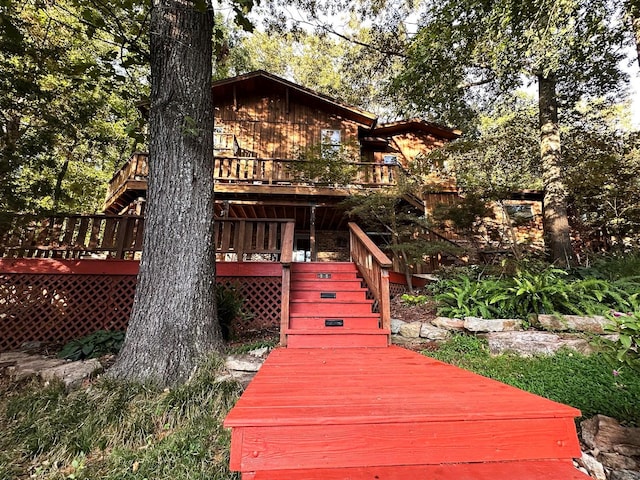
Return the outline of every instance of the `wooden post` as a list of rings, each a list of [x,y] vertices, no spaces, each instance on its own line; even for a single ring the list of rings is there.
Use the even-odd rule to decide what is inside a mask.
[[[236,250],[237,254],[237,262],[243,262],[244,253],[245,237],[245,221],[241,220],[239,223],[238,228],[237,242],[234,246]]]
[[[128,235],[128,229],[129,217],[125,216],[126,217],[121,218],[118,227],[117,231],[116,252],[115,257],[119,259],[124,259],[125,251],[125,242]]]
[[[310,248],[311,252],[310,255],[313,262],[317,261],[316,235],[315,221],[316,217],[316,205],[311,205],[310,224]]]
[[[287,346],[287,333],[289,326],[289,313],[290,291],[290,267],[293,257],[293,247],[295,222],[287,222],[283,227],[283,232],[281,240],[281,249],[282,281],[281,308],[280,341],[280,346]]]

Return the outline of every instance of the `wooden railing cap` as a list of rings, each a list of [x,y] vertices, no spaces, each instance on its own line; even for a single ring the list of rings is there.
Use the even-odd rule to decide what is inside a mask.
[[[348,225],[350,229],[358,239],[367,249],[371,254],[376,262],[383,268],[389,268],[392,266],[392,262],[386,254],[380,250],[380,249],[362,230],[357,224],[353,222],[349,222]]]

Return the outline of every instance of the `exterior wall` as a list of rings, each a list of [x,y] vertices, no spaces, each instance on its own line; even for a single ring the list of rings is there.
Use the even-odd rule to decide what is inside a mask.
[[[349,231],[331,231],[323,230],[316,233],[316,237],[317,257],[318,261],[349,261],[350,257],[349,250]]]
[[[531,249],[540,251],[544,250],[544,240],[542,202],[533,200],[505,200],[503,203],[506,208],[520,206],[530,209],[532,216],[529,218],[518,217],[518,215],[511,215],[509,219],[503,208],[497,204],[493,204],[495,219],[486,219],[487,223],[501,233],[501,241],[508,244],[511,236],[511,231],[506,228],[511,219],[513,235],[515,235],[518,245],[525,246]]]
[[[321,129],[336,129],[341,131],[341,144],[358,144],[358,125],[335,114],[298,102],[293,99],[289,101],[288,112],[286,99],[281,94],[269,93],[269,94],[244,97],[235,106],[231,103],[217,104],[215,112],[215,126],[224,128],[225,133],[235,134],[240,150],[239,156],[247,157],[289,159],[296,158],[298,153],[306,148],[321,145]]]

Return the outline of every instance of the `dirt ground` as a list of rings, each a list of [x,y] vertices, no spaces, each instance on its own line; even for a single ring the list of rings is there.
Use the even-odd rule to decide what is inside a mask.
[[[436,318],[436,304],[432,301],[428,301],[427,303],[418,305],[410,305],[402,302],[401,295],[399,295],[391,299],[391,318],[399,319],[408,322],[420,321],[425,322],[432,320]]]

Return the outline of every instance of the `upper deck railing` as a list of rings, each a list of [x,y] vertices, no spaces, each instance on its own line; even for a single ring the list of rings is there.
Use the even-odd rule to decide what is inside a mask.
[[[214,178],[217,183],[234,184],[275,185],[327,185],[324,183],[306,179],[302,180],[298,178],[296,166],[305,161],[286,159],[242,157],[215,155]],[[369,187],[382,187],[396,184],[401,168],[397,165],[363,162],[356,162],[357,173],[350,183],[354,185]],[[107,204],[118,193],[127,181],[146,181],[148,174],[148,156],[143,153],[135,153],[110,180],[108,187],[106,199]]]

